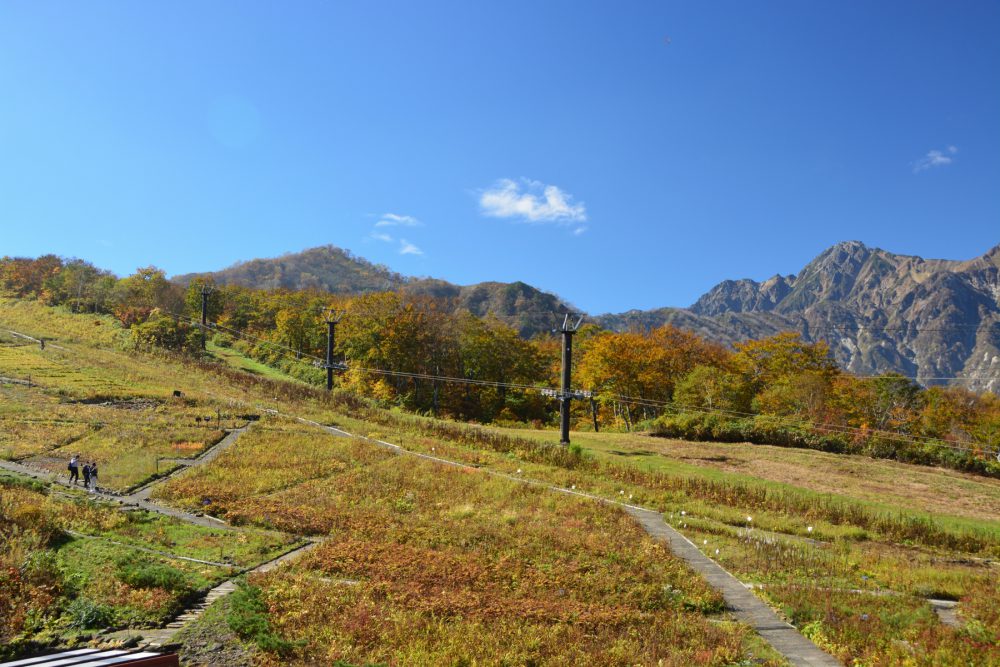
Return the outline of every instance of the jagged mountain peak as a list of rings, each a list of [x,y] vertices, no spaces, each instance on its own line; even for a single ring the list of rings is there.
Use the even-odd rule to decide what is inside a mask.
[[[984,254],[980,259],[1000,269],[1000,244],[998,244]]]
[[[957,378],[953,381],[970,389],[1000,390],[1000,245],[973,260],[963,261],[921,258],[870,247],[859,241],[846,241],[825,249],[796,275],[774,277],[762,282],[751,280],[726,280],[713,287],[689,309],[665,309],[603,318],[613,327],[654,327],[667,321],[688,328],[725,344],[769,335],[784,330],[799,330],[808,340],[826,340],[841,366],[857,373],[900,372],[933,383],[947,382],[930,378]]]

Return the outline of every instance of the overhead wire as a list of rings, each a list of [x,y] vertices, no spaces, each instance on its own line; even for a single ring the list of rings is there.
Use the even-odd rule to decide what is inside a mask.
[[[808,427],[818,431],[843,435],[881,435],[913,444],[938,446],[957,451],[977,453],[990,450],[985,443],[972,443],[976,447],[964,447],[938,439],[882,429],[865,429],[843,425],[821,424],[779,415],[762,415],[788,423]],[[351,366],[351,370],[383,375],[461,384],[528,391],[553,391],[552,387],[493,381],[423,373]],[[672,402],[613,393],[621,401],[641,406],[667,410],[675,413],[692,412],[707,414],[720,414],[742,418],[762,416],[758,414],[724,409],[689,406],[680,406]],[[325,364],[325,359],[248,333],[231,327],[215,323],[206,323],[208,328],[225,330],[239,337],[276,348],[299,359],[306,357]],[[200,327],[202,323],[195,318],[170,311],[163,311],[177,318],[186,320]],[[888,376],[853,376],[861,378],[880,379]]]
[[[552,388],[533,385],[483,380],[450,376],[443,376],[426,373],[414,373],[358,366],[351,366],[353,370],[389,375],[396,375],[426,379],[520,389],[533,389]],[[277,342],[255,336],[247,332],[216,323],[207,323],[209,329],[221,329],[245,339],[249,339],[257,343],[281,349],[296,356],[296,359],[306,358],[325,363],[325,358],[295,349]],[[1000,377],[986,376],[944,376],[866,375],[850,374],[851,377],[862,379],[882,379],[900,377],[915,381],[953,381],[957,380],[976,381],[1000,381]],[[164,310],[175,317],[187,320],[197,326],[201,326],[200,321],[195,318]]]
[[[818,424],[780,415],[768,415],[715,408],[680,406],[673,402],[616,394],[621,401],[676,412],[695,412],[733,416],[742,418],[764,416],[788,423],[808,427],[818,431],[843,435],[880,435],[915,444],[942,447],[957,451],[977,453],[993,449],[984,443],[973,442],[971,447],[966,447],[935,438],[879,429],[868,429],[832,424]],[[530,391],[554,390],[550,387],[475,379],[415,372],[397,371],[351,365],[349,369],[375,374],[452,383]],[[325,359],[289,347],[224,325],[208,323],[209,328],[223,329],[243,338],[281,349],[287,354],[293,354],[296,358],[307,357],[325,364]],[[200,320],[171,312],[174,316],[183,318],[201,327]],[[894,376],[852,376],[862,379],[881,379]],[[972,379],[968,378],[938,378],[943,379]],[[901,376],[911,381],[916,378]]]
[[[353,364],[348,368],[351,370],[383,375],[475,385],[515,389],[532,390],[551,389],[548,387],[518,383],[497,381],[405,371],[398,371],[368,367]],[[223,329],[239,337],[250,340],[263,345],[268,345],[279,349],[288,354],[295,355],[295,359],[308,358],[325,364],[325,358],[295,349],[279,343],[258,337],[243,331],[217,324],[207,323],[206,327]],[[201,322],[196,319],[188,316],[180,315],[171,312],[170,314],[187,320],[199,326]]]

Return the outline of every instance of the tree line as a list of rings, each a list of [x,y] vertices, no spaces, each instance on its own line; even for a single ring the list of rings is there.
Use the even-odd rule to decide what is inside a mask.
[[[344,296],[311,290],[264,290],[232,285],[213,285],[200,277],[185,286],[169,281],[161,270],[149,266],[121,279],[84,261],[49,255],[37,258],[0,258],[0,288],[7,295],[65,307],[72,311],[111,314],[122,324],[127,344],[199,355],[201,330],[193,321],[201,317],[202,287],[209,285],[208,320],[216,325],[211,337],[213,345],[228,347],[307,382],[322,384],[325,372],[312,362],[325,354],[326,334],[323,312],[332,308],[345,314],[337,327],[335,354],[349,365],[338,381],[343,388],[408,410],[465,421],[542,427],[556,424],[558,408],[554,400],[522,387],[557,387],[561,347],[555,333],[526,339],[495,317],[476,317],[439,298],[386,291]],[[754,442],[866,454],[1000,475],[1000,464],[992,458],[1000,444],[1000,398],[991,393],[978,394],[956,386],[923,387],[897,374],[858,378],[838,368],[824,342],[806,342],[794,331],[740,343],[730,349],[669,325],[647,331],[611,332],[585,323],[575,337],[574,387],[593,391],[594,402],[573,401],[575,428],[592,430],[594,417],[601,428],[648,430],[664,436]]]

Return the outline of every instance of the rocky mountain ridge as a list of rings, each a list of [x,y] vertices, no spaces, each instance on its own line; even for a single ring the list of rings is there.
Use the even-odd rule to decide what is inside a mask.
[[[643,330],[669,323],[726,344],[792,330],[801,332],[807,340],[827,340],[836,359],[846,370],[863,375],[895,371],[917,379],[923,384],[957,383],[976,390],[1000,391],[1000,244],[976,259],[964,261],[932,259],[896,254],[851,240],[825,250],[795,275],[773,277],[762,282],[746,279],[722,281],[687,308],[664,308],[594,316],[588,319],[610,330]],[[442,299],[454,310],[466,310],[480,316],[491,313],[528,336],[551,329],[559,313],[573,308],[562,299],[521,282],[508,283],[488,282],[462,286],[438,279],[405,277],[330,245],[269,259],[251,260],[211,274],[216,281],[261,288],[320,289],[340,293],[359,293],[389,289]],[[183,283],[197,274],[175,277]]]
[[[846,370],[863,375],[894,371],[916,378],[923,384],[943,384],[953,382],[974,389],[1000,391],[1000,244],[978,258],[966,261],[938,260],[896,254],[851,240],[829,248],[793,276],[775,276],[762,282],[744,279],[723,281],[686,309],[669,308],[601,316],[597,320],[609,328],[650,327],[669,322],[725,343],[768,335],[784,330],[800,331],[809,340],[827,340],[836,359]]]

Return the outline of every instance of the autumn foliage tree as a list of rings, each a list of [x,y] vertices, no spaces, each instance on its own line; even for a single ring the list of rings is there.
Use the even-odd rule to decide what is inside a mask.
[[[964,469],[981,470],[1000,445],[1000,398],[955,387],[923,388],[903,376],[856,377],[837,368],[824,341],[809,341],[793,331],[735,344],[731,350],[669,325],[648,331],[610,332],[586,323],[576,334],[573,387],[595,392],[600,426],[632,428],[643,419],[655,418],[661,432],[684,437],[739,439],[873,453],[901,458],[911,455],[906,444],[920,442],[919,461],[941,461]],[[217,342],[308,382],[321,382],[325,374],[313,364],[324,357],[326,332],[322,314],[330,306],[346,312],[337,329],[336,357],[346,359],[349,369],[339,381],[342,387],[415,411],[479,422],[555,424],[559,404],[536,389],[559,386],[561,344],[558,335],[541,335],[528,340],[494,316],[482,318],[458,311],[447,299],[396,292],[336,296],[320,290],[255,289],[234,285],[217,285],[209,297],[208,319],[218,325]],[[185,287],[168,280],[162,270],[148,266],[120,279],[85,262],[48,255],[37,258],[0,258],[0,293],[82,312],[115,314],[134,344],[201,355],[197,327],[190,324],[201,316],[201,288],[207,279],[197,278]],[[588,401],[573,401],[575,426],[588,428],[592,418]],[[926,439],[956,446],[935,449]]]

